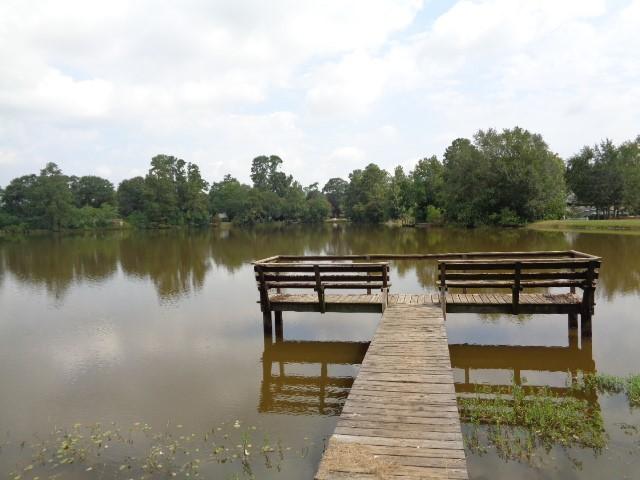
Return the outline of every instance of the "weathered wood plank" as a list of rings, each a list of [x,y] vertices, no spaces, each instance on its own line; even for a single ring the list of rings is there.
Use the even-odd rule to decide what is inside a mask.
[[[468,478],[444,321],[440,306],[432,301],[431,295],[402,295],[392,296],[345,403],[342,413],[316,475],[316,479],[353,478]]]

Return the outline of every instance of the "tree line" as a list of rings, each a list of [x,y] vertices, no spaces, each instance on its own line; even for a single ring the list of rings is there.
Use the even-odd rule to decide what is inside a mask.
[[[242,225],[277,221],[301,223],[321,222],[331,216],[361,223],[378,223],[387,221],[451,223],[469,226],[488,225],[517,225],[537,220],[561,218],[566,212],[568,202],[595,208],[600,216],[606,217],[623,213],[640,213],[640,137],[617,146],[607,140],[593,147],[586,146],[565,162],[549,148],[540,135],[517,127],[499,132],[492,129],[478,131],[472,139],[460,138],[453,141],[440,160],[435,156],[421,159],[409,173],[399,166],[391,173],[372,163],[349,174],[348,179],[330,178],[321,189],[318,183],[304,186],[282,170],[283,160],[276,155],[254,157],[251,167],[251,186],[229,175],[211,185],[203,178],[197,165],[169,155],[154,156],[146,175],[123,180],[116,189],[109,180],[96,176],[67,176],[52,162],[38,173],[13,179],[0,193],[0,228],[21,230],[36,229],[62,230],[110,227],[121,220],[140,228],[159,228],[177,226],[203,227],[217,220],[228,220]]]

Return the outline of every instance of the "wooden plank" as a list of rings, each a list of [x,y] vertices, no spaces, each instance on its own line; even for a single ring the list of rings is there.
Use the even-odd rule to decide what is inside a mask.
[[[429,294],[430,304],[420,303],[421,296],[400,294],[391,297],[380,324],[368,349],[360,371],[352,387],[316,475],[316,479],[353,478],[468,478],[446,335],[441,309]],[[381,469],[389,466],[391,474],[381,476]]]

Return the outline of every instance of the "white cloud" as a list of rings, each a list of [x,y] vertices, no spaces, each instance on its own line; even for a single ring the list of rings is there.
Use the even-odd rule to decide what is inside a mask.
[[[260,154],[280,154],[285,160],[285,169],[306,183],[343,175],[372,161],[389,168],[413,158],[442,153],[452,138],[472,135],[477,128],[522,126],[541,133],[552,147],[565,156],[606,136],[618,141],[637,136],[640,117],[640,1],[568,0],[460,0],[434,19],[429,13],[432,4],[416,0],[297,1],[285,0],[277,2],[189,0],[183,3],[115,0],[109,3],[66,0],[56,2],[5,0],[0,9],[0,185],[19,174],[37,171],[45,161],[56,161],[71,174],[103,173],[115,181],[146,169],[150,156],[167,152],[198,163],[210,181],[229,172],[247,181],[251,158]]]
[[[9,165],[17,163],[18,159],[18,155],[17,152],[9,150],[0,150],[0,165]]]

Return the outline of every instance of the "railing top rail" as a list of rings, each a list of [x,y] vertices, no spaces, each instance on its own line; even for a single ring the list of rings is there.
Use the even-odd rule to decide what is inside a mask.
[[[573,266],[584,266],[585,268],[592,263],[600,264],[602,259],[595,257],[593,258],[542,258],[520,259],[497,259],[489,260],[485,259],[463,260],[438,260],[438,264],[446,264],[447,266],[470,265],[480,266],[485,265],[495,265],[508,267],[518,264],[525,268],[534,268],[539,265],[558,266],[560,269],[562,265]]]
[[[344,261],[361,261],[374,262],[398,260],[464,260],[481,259],[490,260],[537,259],[583,259],[600,260],[600,257],[574,250],[559,250],[557,251],[499,252],[465,252],[443,253],[432,253],[424,254],[420,253],[400,254],[393,253],[375,254],[329,255],[278,255],[258,260],[253,264],[283,264],[299,262],[311,262],[318,261],[328,263]]]

